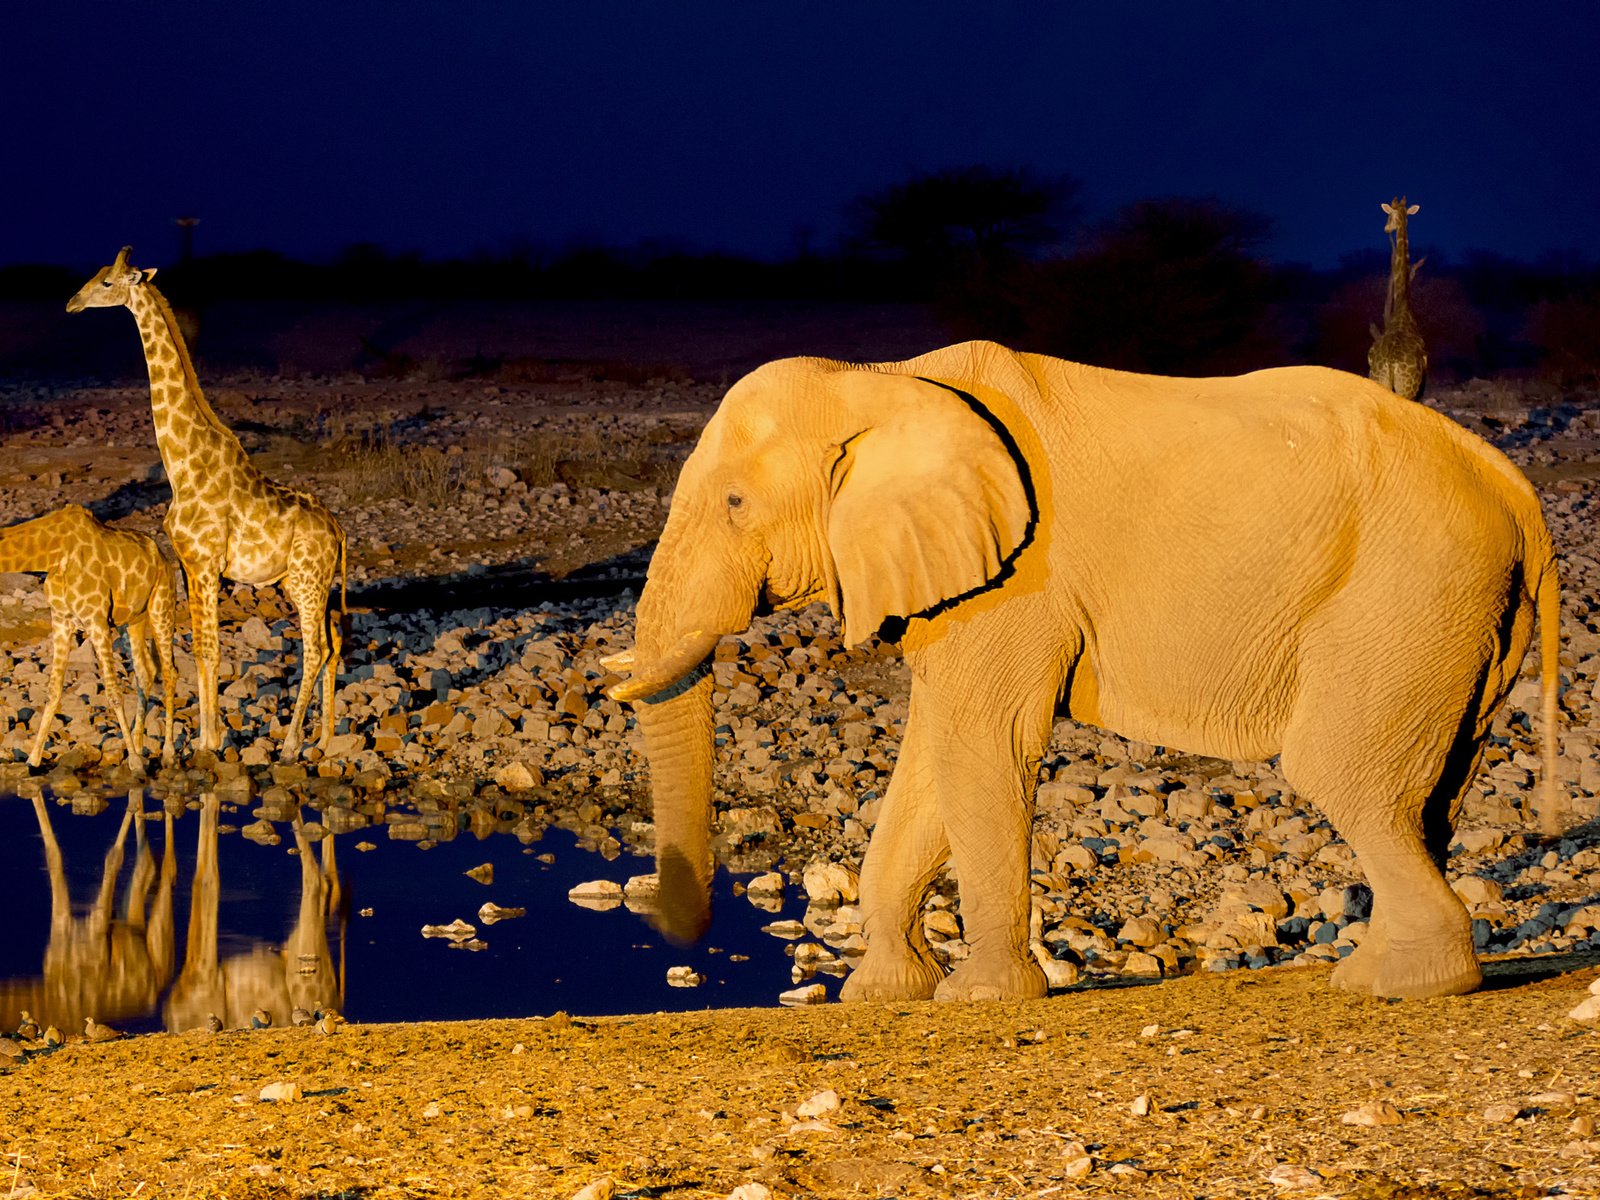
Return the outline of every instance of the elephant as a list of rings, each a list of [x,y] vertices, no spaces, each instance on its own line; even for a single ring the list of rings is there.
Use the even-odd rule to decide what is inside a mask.
[[[1016,999],[1043,996],[1047,982],[1028,942],[1030,838],[1040,762],[1061,716],[1190,754],[1278,762],[1292,789],[1321,808],[1354,851],[1374,894],[1368,936],[1332,973],[1335,987],[1389,998],[1469,992],[1481,982],[1468,916],[1440,869],[1495,712],[1516,680],[1537,619],[1541,630],[1544,813],[1554,813],[1559,585],[1552,542],[1534,488],[1502,454],[1450,420],[1353,374],[1315,366],[1273,368],[1221,379],[1131,374],[970,341],[900,362],[861,365],[807,357],[769,362],[733,384],[684,464],[637,606],[634,646],[608,657],[611,697],[633,703],[652,782],[662,932],[690,941],[707,925],[713,759],[710,657],[720,637],[744,630],[759,610],[827,602],[852,646],[877,635],[898,643],[912,675],[907,727],[861,870],[860,903],[867,950],[842,990],[842,999]],[[970,954],[947,976],[931,952],[919,921],[926,892],[948,859],[953,863]]]

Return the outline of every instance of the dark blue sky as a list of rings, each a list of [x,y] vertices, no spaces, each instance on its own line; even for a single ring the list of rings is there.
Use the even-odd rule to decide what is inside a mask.
[[[626,244],[658,235],[708,249],[783,255],[805,225],[826,245],[849,199],[918,171],[962,164],[1024,165],[1081,178],[1091,218],[1144,196],[1208,195],[1269,214],[1277,225],[1272,257],[1331,265],[1345,251],[1383,246],[1380,201],[1400,191],[1421,204],[1413,241],[1448,256],[1479,248],[1528,259],[1556,250],[1600,259],[1600,161],[1592,135],[1600,109],[1600,4],[1395,0],[1390,3],[1019,3],[925,0],[593,0],[555,5],[523,0],[326,0],[316,3],[54,1],[8,5],[0,21],[0,75],[8,169],[0,177],[0,260],[101,264],[125,241],[154,265],[176,254],[175,215],[198,213],[200,252],[268,247],[318,257],[361,239],[446,257],[523,239],[557,247],[579,237]]]

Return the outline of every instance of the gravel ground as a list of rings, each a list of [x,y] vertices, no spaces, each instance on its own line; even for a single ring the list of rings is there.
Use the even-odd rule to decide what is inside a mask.
[[[482,827],[531,836],[546,824],[573,828],[594,844],[649,846],[644,766],[626,709],[603,697],[602,654],[632,641],[632,600],[666,509],[673,473],[714,404],[718,389],[672,384],[523,387],[240,378],[210,389],[214,403],[274,477],[311,488],[350,531],[352,618],[333,754],[285,766],[273,758],[297,676],[291,615],[274,589],[235,588],[223,606],[225,755],[158,776],[155,796],[217,789],[234,809],[270,818],[306,804],[336,833],[382,824],[390,837],[440,841]],[[1336,1122],[1338,1101],[1315,1102],[1321,1066],[1266,1039],[1286,1036],[1307,1014],[1372,1037],[1373,1079],[1393,1067],[1390,1015],[1404,1011],[1407,1036],[1443,1038],[1434,1004],[1376,1008],[1323,992],[1323,972],[1255,969],[1331,962],[1360,942],[1368,898],[1348,850],[1317,812],[1299,807],[1272,765],[1192,758],[1063,722],[1044,764],[1034,845],[1036,949],[1059,988],[1198,976],[1097,998],[1030,1006],[1013,1022],[1091,1041],[1106,1064],[1151,1039],[1120,1040],[1099,1028],[1145,1006],[1234,1004],[1248,994],[1284,1008],[1241,1014],[1250,1070],[1295,1060],[1281,1086],[1301,1089],[1294,1123]],[[1476,383],[1429,400],[1503,447],[1538,483],[1563,564],[1563,768],[1570,796],[1566,836],[1542,840],[1528,821],[1537,764],[1537,656],[1500,716],[1450,866],[1485,954],[1565,966],[1600,962],[1600,756],[1597,752],[1600,568],[1590,534],[1600,466],[1600,401]],[[890,646],[845,652],[831,617],[814,608],[767,618],[718,649],[719,855],[728,867],[811,895],[795,974],[846,970],[861,945],[853,882],[906,719],[907,676]],[[157,531],[165,499],[144,388],[0,388],[0,524],[78,501],[127,528]],[[1034,1162],[1064,1140],[1111,1147],[1116,1137],[1042,1115],[1038,1093],[1022,1089],[998,1126],[1039,1140],[991,1149],[991,1174],[934,1176],[932,1156],[915,1154],[916,1178],[818,1188],[780,1146],[757,1172],[782,1194],[1029,1195],[1057,1176],[1028,1172],[1012,1191],[996,1164]],[[0,764],[0,789],[84,799],[127,788],[87,647],[79,650],[47,774],[29,776],[20,761]],[[1571,976],[1443,1003],[1464,1050],[1481,1055],[1480,1034],[1514,1021],[1551,1064],[1593,1052],[1591,1028],[1565,1021],[1585,982]],[[0,701],[0,759],[21,760],[45,685],[47,610],[36,577],[0,576],[0,670],[14,685]],[[1555,1145],[1492,1176],[1465,1169],[1478,1151],[1459,1135],[1454,1179],[1492,1196],[1558,1180]],[[739,1029],[760,1027],[764,1042],[834,1028],[797,1012],[705,1018],[698,1072]],[[597,1148],[597,1162],[633,1188],[673,1186],[672,1194],[725,1196],[739,1179],[677,1162],[667,1185]],[[1263,1134],[1248,1167],[1227,1162],[1211,1194],[1271,1194],[1288,1186],[1263,1181],[1268,1157],[1287,1163],[1282,1122]],[[967,952],[948,877],[925,915],[931,939],[951,962]],[[1321,1189],[1329,1194],[1414,1194],[1351,1190],[1419,1176],[1420,1161],[1400,1153]],[[1093,1189],[1193,1195],[1161,1174],[1112,1176],[1106,1150],[1091,1150]],[[1430,1060],[1422,1112],[1482,1113],[1447,1081],[1454,1059]],[[1079,1108],[1084,1074],[1068,1056],[1044,1073]],[[149,1053],[215,1058],[222,1043],[156,1039]],[[192,665],[180,620],[180,727],[192,722]],[[392,1037],[471,1040],[477,1033],[417,1026]],[[582,1178],[547,1178],[527,1194],[572,1194]],[[264,1175],[237,1194],[304,1194]],[[669,1041],[701,1026],[661,1019],[648,1027]],[[1555,1128],[1549,1104],[1508,1128]],[[1250,1114],[1230,1064],[1228,1107]],[[808,1098],[766,1092],[764,1113]],[[1200,1121],[1176,1109],[1146,1131]],[[836,1020],[841,1037],[887,1017]],[[76,1053],[139,1055],[122,1042]],[[794,1094],[820,1081],[809,1068],[791,1081]],[[1218,1133],[1240,1155],[1244,1125]],[[850,1094],[856,1104],[885,1081],[869,1079]],[[976,1089],[988,1065],[963,1058]],[[598,1059],[584,1058],[583,1085],[594,1086]],[[1227,1043],[1231,1022],[1212,1021],[1209,1035]],[[63,1058],[25,1065],[49,1078]],[[413,1185],[373,1167],[395,1192]],[[493,1036],[533,1042],[507,1025]]]

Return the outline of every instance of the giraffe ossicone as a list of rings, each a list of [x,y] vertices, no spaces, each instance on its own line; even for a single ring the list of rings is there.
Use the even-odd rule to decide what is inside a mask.
[[[280,583],[297,614],[302,644],[302,677],[280,754],[287,760],[298,755],[309,700],[321,680],[321,748],[327,752],[335,729],[335,700],[345,606],[346,536],[338,520],[313,495],[269,481],[253,464],[236,436],[207,403],[170,304],[151,281],[156,271],[130,265],[131,247],[124,246],[112,264],[98,272],[67,303],[68,313],[99,307],[126,307],[133,314],[143,343],[157,443],[173,494],[163,525],[185,572],[198,683],[200,749],[215,752],[222,747],[222,727],[218,712],[218,601],[221,578],[257,585]],[[337,575],[340,588],[339,617],[329,612],[329,594]]]
[[[60,704],[68,660],[80,633],[88,636],[98,661],[105,698],[122,734],[128,767],[137,777],[145,774],[142,745],[147,699],[154,672],[159,671],[163,687],[165,720],[162,762],[169,765],[175,760],[173,722],[176,682],[173,655],[175,597],[171,569],[153,538],[139,533],[108,528],[81,506],[70,506],[0,530],[0,572],[43,572],[51,614],[52,650],[49,691],[28,757],[29,766],[38,767]],[[130,726],[122,698],[113,627],[127,628],[136,688],[135,722]],[[150,649],[152,636],[157,649],[153,664]]]

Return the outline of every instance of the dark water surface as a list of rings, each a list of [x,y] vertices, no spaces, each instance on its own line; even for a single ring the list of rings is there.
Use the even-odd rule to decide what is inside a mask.
[[[213,1011],[229,1026],[247,1025],[257,1007],[285,1022],[292,1007],[334,1007],[355,1022],[542,1016],[557,1010],[593,1015],[773,1004],[792,984],[785,942],[760,931],[769,922],[800,915],[804,901],[789,900],[783,912],[762,911],[732,892],[733,879],[719,871],[710,933],[694,948],[670,947],[640,916],[625,909],[593,912],[568,901],[567,892],[579,883],[603,878],[621,882],[654,869],[651,860],[625,853],[611,860],[579,847],[575,834],[552,828],[529,847],[507,834],[444,841],[427,849],[387,838],[383,825],[313,840],[299,823],[275,821],[276,846],[246,837],[236,828],[253,824],[251,809],[203,796],[195,809],[135,796],[107,804],[0,796],[0,888],[6,927],[0,942],[0,1027],[10,1031],[25,1008],[39,1021],[75,1033],[88,1015],[129,1032],[198,1028]],[[420,928],[461,919],[476,927],[483,950],[454,949],[447,938],[423,938]],[[706,977],[697,988],[672,988],[665,975],[674,966],[688,966]],[[488,925],[477,914],[486,900],[527,915]],[[494,866],[493,883],[485,886],[464,873],[487,862]]]

